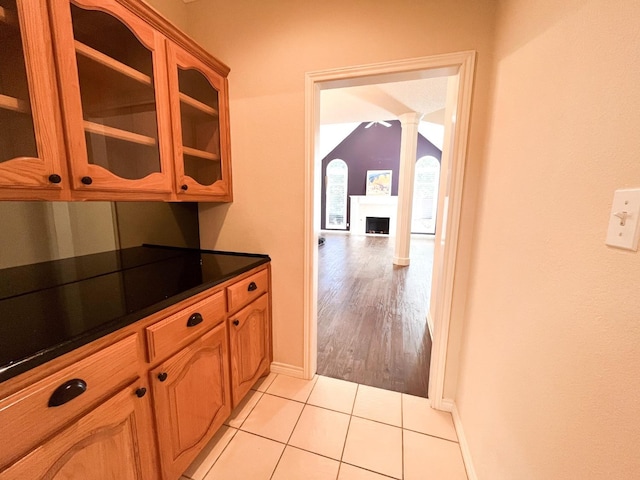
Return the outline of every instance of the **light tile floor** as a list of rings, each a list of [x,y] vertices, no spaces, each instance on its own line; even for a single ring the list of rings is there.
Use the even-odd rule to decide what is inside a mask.
[[[184,474],[182,480],[387,480],[467,480],[464,466],[451,415],[431,409],[426,399],[320,376],[308,381],[282,375],[271,374],[259,382],[235,410],[214,438]]]

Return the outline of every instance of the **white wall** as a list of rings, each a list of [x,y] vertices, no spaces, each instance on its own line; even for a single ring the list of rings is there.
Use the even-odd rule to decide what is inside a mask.
[[[503,0],[498,17],[494,78],[495,94],[478,210],[457,403],[479,478],[488,480],[565,479],[638,479],[640,472],[640,254],[612,249],[604,244],[613,193],[616,188],[640,187],[640,62],[640,3],[636,0],[590,0],[546,1]]]
[[[363,0],[310,2],[201,0],[188,5],[188,33],[229,66],[232,154],[235,198],[232,205],[200,206],[201,241],[203,247],[267,253],[273,258],[273,305],[274,361],[302,368],[303,356],[304,109],[304,73],[311,71],[468,50],[478,50],[478,60],[473,115],[478,122],[472,127],[463,214],[466,227],[462,232],[460,284],[454,300],[454,317],[461,320],[464,307],[467,257],[464,252],[469,250],[477,174],[482,162],[484,125],[488,96],[494,14],[494,2],[490,0],[421,1],[367,1]]]

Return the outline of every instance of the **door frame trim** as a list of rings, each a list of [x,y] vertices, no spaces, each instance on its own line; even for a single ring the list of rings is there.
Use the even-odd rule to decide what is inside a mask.
[[[317,282],[318,260],[317,250],[320,220],[320,203],[316,196],[320,189],[320,160],[317,156],[320,119],[320,91],[325,89],[445,76],[454,76],[458,78],[456,109],[452,114],[452,124],[448,173],[445,184],[440,186],[441,199],[448,197],[443,214],[444,231],[436,238],[441,242],[442,262],[442,271],[432,287],[432,302],[435,301],[433,347],[430,370],[429,397],[434,408],[446,408],[449,402],[444,399],[444,388],[449,336],[450,318],[455,277],[462,198],[469,129],[476,51],[465,51],[461,52],[373,64],[309,72],[305,73],[305,166],[303,294],[304,307],[303,330],[304,349],[303,368],[304,378],[311,379],[317,368]]]

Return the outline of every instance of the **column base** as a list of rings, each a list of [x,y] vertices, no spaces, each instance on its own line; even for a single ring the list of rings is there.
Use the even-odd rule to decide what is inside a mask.
[[[400,266],[408,266],[410,263],[410,258],[400,257],[393,256],[393,264]]]

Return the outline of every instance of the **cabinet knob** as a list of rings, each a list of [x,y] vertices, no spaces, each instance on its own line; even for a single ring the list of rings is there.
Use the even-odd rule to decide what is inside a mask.
[[[60,406],[74,399],[86,391],[87,385],[85,381],[81,379],[72,379],[59,386],[52,394],[47,405],[50,407],[55,407]]]
[[[236,319],[232,321],[233,325],[238,326],[240,322],[238,321],[240,320]]]
[[[203,319],[202,315],[201,314],[196,312],[188,318],[187,327],[192,327],[202,323]]]
[[[61,183],[62,179],[60,175],[56,174],[50,174],[48,178],[49,182],[55,184]]]
[[[136,396],[139,398],[140,398],[144,397],[147,391],[147,389],[143,387],[139,387],[135,392]]]
[[[251,292],[256,290],[257,288],[257,286],[255,282],[251,282],[248,286],[248,291]]]
[[[168,375],[166,372],[162,372],[158,374],[157,377],[159,380],[159,381],[163,382],[167,379]]]
[[[182,186],[181,184],[181,188],[183,191],[187,191],[188,189],[188,185],[184,184]]]
[[[85,185],[91,185],[93,181],[91,177],[87,176],[85,176],[81,178],[81,183],[83,183]]]

